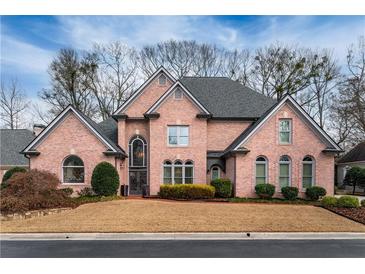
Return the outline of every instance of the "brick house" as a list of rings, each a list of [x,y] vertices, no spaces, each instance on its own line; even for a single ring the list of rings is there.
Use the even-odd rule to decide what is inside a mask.
[[[286,96],[278,102],[225,77],[183,77],[177,81],[165,68],[160,68],[135,92],[124,102],[112,117],[98,124],[71,106],[65,109],[22,151],[30,160],[30,168],[44,169],[55,173],[60,179],[63,187],[71,187],[77,190],[90,185],[90,180],[93,169],[100,161],[107,161],[114,165],[118,171],[122,189],[129,185],[129,195],[142,195],[143,190],[151,195],[157,195],[161,184],[208,184],[213,178],[226,177],[233,181],[235,195],[241,197],[255,197],[254,188],[257,183],[275,183],[278,197],[281,187],[289,185],[298,187],[302,196],[306,187],[314,185],[324,186],[329,194],[334,193],[334,157],[341,149],[309,116],[291,96]]]

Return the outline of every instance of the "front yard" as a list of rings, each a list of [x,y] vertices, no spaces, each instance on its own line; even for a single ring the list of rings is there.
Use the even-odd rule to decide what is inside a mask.
[[[1,223],[1,233],[22,232],[365,232],[365,226],[330,212],[322,208],[306,205],[262,204],[248,204],[196,202],[184,202],[153,200],[135,200],[129,199],[95,203],[83,205],[75,209],[52,215],[31,219],[7,221]]]

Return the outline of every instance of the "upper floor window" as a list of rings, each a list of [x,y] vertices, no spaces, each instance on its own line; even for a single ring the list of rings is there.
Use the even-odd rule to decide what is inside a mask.
[[[280,119],[279,122],[279,143],[282,144],[291,144],[292,140],[292,120],[290,119]]]
[[[129,144],[129,166],[132,167],[146,167],[146,153],[147,149],[146,148],[147,144],[146,144],[145,140],[138,136],[137,136],[131,140]]]
[[[163,183],[166,184],[191,184],[193,183],[194,173],[194,167],[193,162],[189,160],[184,163],[182,161],[178,160],[177,160],[173,163],[168,160],[163,163]]]
[[[261,156],[256,159],[256,184],[262,184],[267,182],[267,161],[265,157]]]
[[[220,168],[218,166],[214,166],[213,168],[212,166],[211,173],[211,179],[213,180],[220,179]]]
[[[310,187],[314,185],[314,161],[312,157],[308,156],[305,156],[302,163],[303,167],[302,168],[302,188],[305,189]]]
[[[181,99],[182,99],[183,95],[183,91],[179,88],[177,88],[174,93],[174,98],[178,100]]]
[[[84,183],[84,164],[82,160],[77,156],[73,155],[67,157],[64,161],[62,166],[63,174],[63,183]]]
[[[187,126],[168,126],[168,144],[174,146],[187,146],[189,142],[189,127]]]
[[[163,74],[161,74],[158,79],[159,83],[159,85],[166,85],[166,80],[167,82],[166,76]]]
[[[286,155],[280,157],[279,166],[279,181],[280,189],[283,187],[292,185],[291,184],[291,162],[290,158]]]

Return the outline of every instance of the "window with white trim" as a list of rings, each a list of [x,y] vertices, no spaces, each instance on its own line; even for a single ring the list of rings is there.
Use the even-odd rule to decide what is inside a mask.
[[[256,184],[260,184],[267,183],[267,161],[265,157],[261,156],[259,157],[257,157],[256,162]]]
[[[174,99],[178,100],[182,99],[183,95],[183,90],[182,92],[181,88],[178,87],[174,92]]]
[[[220,179],[220,175],[221,171],[219,167],[218,166],[214,166],[213,168],[212,166],[211,173],[211,180],[213,180]]]
[[[168,160],[163,163],[163,183],[166,184],[192,184],[194,179],[194,166],[193,162],[189,160],[184,163],[182,161],[178,160],[177,160],[173,163]]]
[[[74,155],[69,155],[63,162],[62,168],[63,174],[63,183],[84,183],[84,164],[83,162],[78,156]]]
[[[189,126],[168,126],[168,145],[173,146],[188,146],[189,140]]]
[[[280,119],[279,122],[279,143],[282,144],[291,144],[292,140],[292,120],[290,119]]]
[[[283,187],[290,186],[291,184],[291,162],[290,158],[286,155],[280,157],[279,166],[279,181],[280,189]]]
[[[308,156],[307,156],[303,158],[302,167],[302,188],[305,189],[313,186],[314,184],[314,160],[312,157]]]
[[[159,83],[159,85],[166,85],[167,79],[165,75],[163,74],[161,74],[158,79]]]

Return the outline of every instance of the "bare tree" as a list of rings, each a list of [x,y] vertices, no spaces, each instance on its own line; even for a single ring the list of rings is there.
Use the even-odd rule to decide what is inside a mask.
[[[253,59],[251,55],[250,50],[246,49],[241,50],[227,51],[224,52],[222,71],[222,75],[236,81],[238,81],[243,85],[251,87],[252,85],[251,81],[253,65]]]
[[[311,76],[311,84],[308,89],[309,95],[303,102],[307,102],[307,110],[309,107],[309,113],[311,113],[313,118],[318,121],[319,125],[324,128],[327,113],[330,107],[330,102],[331,96],[336,89],[340,81],[341,75],[339,66],[337,65],[337,61],[335,60],[331,51],[327,50],[323,50],[321,51],[312,53],[311,56],[308,56],[308,60],[313,68],[313,73]]]
[[[53,114],[57,114],[68,105],[71,104],[77,109],[91,117],[95,116],[95,106],[91,90],[88,87],[86,83],[86,79],[79,55],[74,49],[61,49],[56,58],[52,62],[49,67],[49,73],[51,80],[51,88],[42,90],[39,95],[41,99],[49,105]]]
[[[192,67],[192,75],[202,77],[213,77],[219,75],[222,71],[224,54],[224,50],[219,48],[215,45],[207,44],[202,44],[200,45],[196,45],[193,47],[196,51],[196,53],[191,55],[196,56],[193,60]]]
[[[25,95],[24,91],[20,88],[17,80],[13,79],[7,87],[6,87],[4,82],[1,82],[0,104],[1,114],[1,119],[3,123],[6,128],[15,129],[22,127],[25,123],[23,115],[28,106],[28,102]]]
[[[98,105],[100,115],[103,120],[107,119],[124,101],[127,96],[131,94],[135,87],[137,82],[138,64],[137,54],[135,50],[119,42],[114,42],[106,45],[98,44],[94,45],[94,50],[83,60],[83,71],[87,77],[87,81],[85,81],[95,97]]]
[[[292,95],[307,88],[310,84],[310,79],[313,72],[313,68],[306,58],[307,54],[307,50],[283,45],[279,43],[277,43],[264,48],[260,48],[256,50],[254,67],[253,71],[253,87],[258,91],[270,97],[277,98],[278,101],[287,93],[292,94]]]

